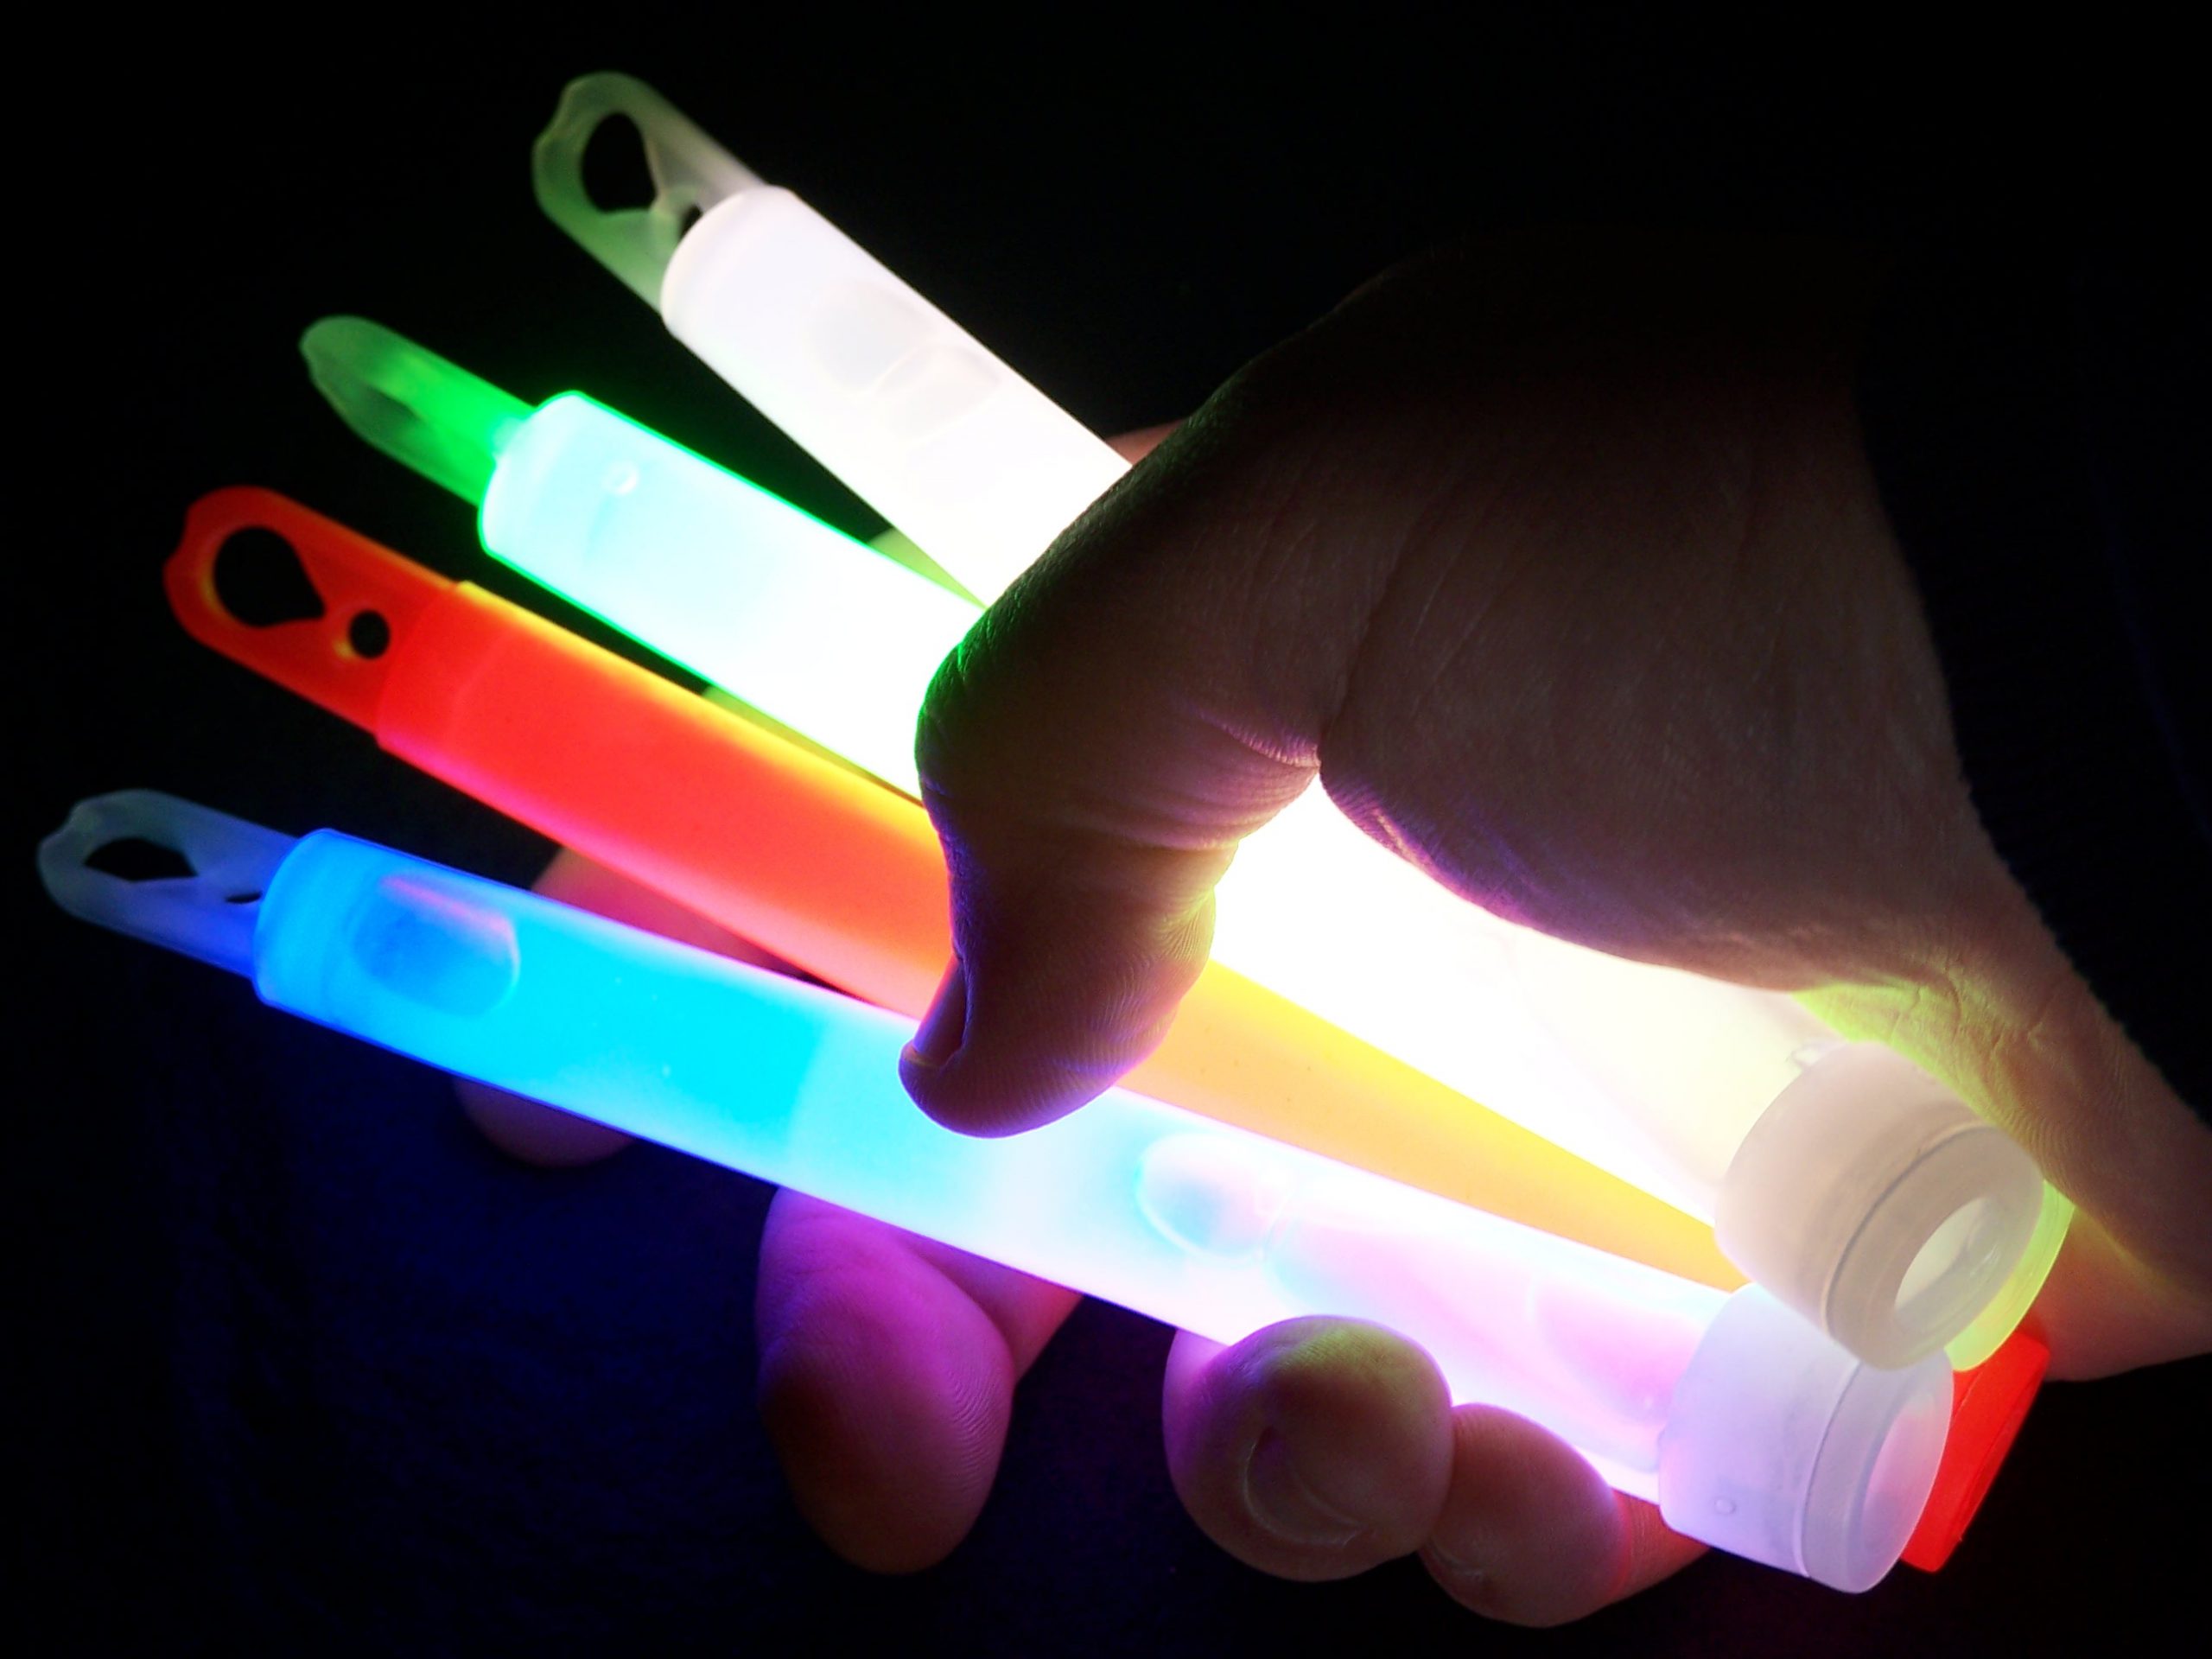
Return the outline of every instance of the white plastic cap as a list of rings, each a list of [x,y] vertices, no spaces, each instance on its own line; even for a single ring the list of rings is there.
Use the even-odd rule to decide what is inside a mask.
[[[2041,1208],[2042,1177],[2028,1154],[1939,1083],[1884,1046],[1858,1043],[1827,1049],[1774,1099],[1738,1148],[1723,1179],[1713,1216],[1719,1246],[1745,1274],[1858,1357],[1877,1366],[1907,1367],[1939,1350],[1967,1327],[2005,1284],[2026,1247]]]
[[[1911,1535],[1935,1481],[1951,1421],[1952,1372],[1939,1356],[1905,1370],[1882,1370],[1857,1361],[1755,1285],[1732,1295],[1711,1325],[1675,1388],[1659,1442],[1658,1491],[1662,1517],[1673,1529],[1731,1553],[1797,1573],[1842,1591],[1864,1592],[1887,1574]]]

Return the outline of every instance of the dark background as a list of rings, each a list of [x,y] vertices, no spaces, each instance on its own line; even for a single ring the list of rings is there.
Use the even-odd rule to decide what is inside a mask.
[[[568,39],[461,41],[447,21],[348,20],[348,39],[84,33],[49,60],[59,102],[17,154],[16,685],[9,893],[22,1089],[15,1351],[34,1391],[15,1433],[24,1613],[58,1611],[59,1650],[269,1651],[734,1651],[866,1638],[921,1651],[1202,1653],[1288,1640],[1408,1651],[2048,1652],[2101,1638],[2118,1608],[2159,1649],[2201,1616],[2196,1424],[2206,1363],[2048,1393],[1956,1561],[1853,1599],[1721,1558],[1571,1630],[1541,1637],[1479,1624],[1405,1563],[1334,1586],[1274,1583],[1214,1553],[1176,1508],[1156,1443],[1160,1329],[1096,1306],[1080,1313],[1025,1385],[999,1490],[972,1538],[944,1567],[903,1581],[868,1579],[831,1559],[797,1520],[751,1412],[750,1274],[763,1191],[649,1147],[575,1174],[521,1170],[474,1138],[438,1076],[258,1007],[243,982],[66,920],[36,891],[29,849],[80,796],[154,785],[292,832],[329,824],[512,881],[532,877],[547,846],[375,750],[369,739],[191,644],[168,619],[156,574],[191,499],[235,481],[276,486],[442,570],[555,608],[478,553],[461,505],[350,439],[308,387],[292,343],[309,321],[340,309],[379,319],[531,400],[577,386],[861,533],[875,522],[668,338],[652,313],[537,215],[526,149],[569,75],[620,67],[652,80],[766,178],[791,186],[1093,427],[1111,431],[1185,413],[1230,371],[1395,258],[1461,232],[1567,216],[1874,234],[2067,233],[2195,196],[2185,111],[2145,74],[2177,47],[2104,24],[2045,54],[2005,35],[1945,41],[1853,14],[1797,22],[1787,40],[1552,16],[1543,22],[1478,16],[1448,36],[1353,10],[1299,40],[1214,43],[1177,12],[874,40],[865,16],[829,12],[777,29],[651,19],[629,8]]]

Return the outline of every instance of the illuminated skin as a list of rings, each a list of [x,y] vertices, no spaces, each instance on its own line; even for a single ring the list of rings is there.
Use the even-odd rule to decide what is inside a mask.
[[[2212,1345],[2212,1268],[2200,1205],[2212,1173],[2209,1135],[2097,1006],[1992,851],[1958,780],[1937,667],[1857,448],[1844,361],[1862,278],[1712,264],[1630,270],[1637,251],[1537,247],[1399,272],[1243,374],[1011,594],[972,670],[1028,689],[995,705],[1036,721],[1058,747],[1101,736],[1103,784],[1084,803],[1121,813],[1123,832],[1070,849],[1064,827],[1024,815],[1011,734],[938,702],[938,738],[1008,786],[989,802],[935,803],[970,852],[1004,877],[1007,844],[1035,836],[1051,905],[1110,847],[1128,891],[1157,903],[1166,872],[1198,888],[1204,871],[1129,842],[1126,818],[1164,774],[1217,789],[1230,761],[1249,814],[1318,766],[1337,798],[1376,823],[1451,828],[1408,839],[1449,883],[1575,937],[1758,984],[1816,988],[1822,1013],[1910,1053],[2020,1138],[2083,1213],[2038,1307],[2057,1376],[2085,1378]],[[1179,1341],[1163,1396],[1171,1467],[1193,1516],[1232,1554],[1278,1574],[1334,1578],[1418,1549],[1446,1590],[1491,1616],[1536,1624],[1575,1618],[1665,1575],[1697,1553],[1529,1424],[1482,1408],[1447,1410],[1421,1355],[1370,1329],[1303,1322],[1220,1351]],[[868,1566],[910,1569],[950,1551],[981,1509],[1001,1446],[1013,1383],[1069,1309],[1068,1295],[785,1194],[765,1236],[760,1296],[764,1406],[802,1508],[836,1548]],[[973,1048],[1048,1056],[1074,1020],[1141,1049],[1144,1033],[1103,1020],[1092,995],[1101,960],[1063,962],[1028,1002],[1009,1007],[968,912]],[[1255,671],[1311,665],[1357,689],[1316,734],[1294,735],[1316,694],[1285,678],[1259,686],[1293,766],[1166,721],[1163,703],[1250,693]],[[1451,596],[1432,617],[1482,617],[1480,682],[1446,678],[1457,645],[1333,584],[1378,584],[1361,550],[1402,548],[1417,527],[1426,560],[1400,568],[1401,604],[1423,578]],[[1159,695],[1137,674],[1071,694],[1020,664],[1090,627],[1146,644]],[[1781,791],[1780,699],[1796,693],[1827,747]],[[1292,610],[1255,639],[1229,601],[1263,568]],[[973,1119],[956,1065],[918,1080],[934,1110]],[[1718,807],[1684,812],[1669,768],[1688,768]],[[617,910],[628,896],[564,868],[556,879]],[[1164,641],[1145,620],[1171,613],[1217,623]],[[1147,982],[1169,1004],[1182,963],[1150,962]],[[1699,340],[1699,375],[1665,351],[1649,341]],[[1666,566],[1618,582],[1623,545]],[[1770,664],[1760,648],[1786,626],[1789,658]],[[1452,742],[1482,745],[1476,778]],[[1618,324],[1603,349],[1587,316]]]

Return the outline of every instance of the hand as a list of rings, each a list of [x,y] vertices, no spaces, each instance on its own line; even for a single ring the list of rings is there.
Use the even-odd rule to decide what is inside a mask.
[[[2190,1206],[2212,1166],[2212,1141],[2101,1012],[1986,844],[1958,779],[1938,672],[1861,458],[1848,395],[1851,345],[1872,274],[1810,251],[1672,250],[1544,242],[1446,257],[1394,273],[1236,378],[998,606],[940,678],[922,733],[931,804],[955,861],[960,961],[906,1067],[910,1089],[946,1122],[999,1132],[1071,1109],[1145,1052],[1205,956],[1210,887],[1236,842],[1319,774],[1344,810],[1459,891],[1515,918],[1624,954],[1808,994],[1830,1020],[1897,1045],[2019,1136],[2086,1210],[2041,1306],[2058,1375],[2091,1375],[2206,1346],[2212,1268]],[[1666,1574],[1698,1553],[1541,1429],[1495,1409],[1448,1407],[1433,1365],[1388,1332],[1344,1322],[1297,1321],[1226,1350],[1179,1338],[1163,1400],[1172,1473],[1198,1522],[1240,1559],[1294,1578],[1338,1577],[1418,1548],[1445,1589],[1478,1611],[1528,1624],[1573,1618]],[[804,1511],[835,1548],[867,1567],[900,1571],[938,1560],[966,1533],[995,1472],[1014,1382],[1073,1303],[1068,1293],[785,1193],[764,1236],[760,1303],[763,1409]]]
[[[2212,1137],[2104,1012],[1989,844],[1960,777],[1939,664],[1866,466],[1851,392],[1856,355],[1880,274],[1870,260],[1829,247],[1548,236],[1455,252],[1396,270],[1238,375],[1014,585],[938,674],[918,740],[925,795],[954,869],[957,961],[904,1066],[917,1101],[950,1126],[1001,1134],[1070,1110],[1150,1050],[1205,957],[1213,886],[1238,843],[1316,779],[1353,819],[1464,896],[1503,915],[1618,954],[1798,993],[1847,1033],[1891,1041],[2016,1135],[2084,1211],[2041,1306],[2057,1375],[2083,1376],[2199,1351],[2212,1342],[2212,1236],[2202,1224]],[[1419,1546],[1446,1588],[1482,1610],[1534,1622],[1586,1612],[1685,1559],[1644,1510],[1600,1488],[1555,1440],[1492,1412],[1444,1409],[1432,1372],[1388,1338],[1325,1326],[1263,1334],[1221,1356],[1183,1341],[1169,1379],[1168,1437],[1179,1487],[1203,1526],[1238,1555],[1275,1572],[1325,1577]]]

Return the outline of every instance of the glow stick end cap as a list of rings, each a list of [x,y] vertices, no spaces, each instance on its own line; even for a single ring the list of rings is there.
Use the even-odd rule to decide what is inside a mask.
[[[1952,1393],[1949,1368],[1939,1356],[1905,1370],[1880,1370],[1858,1361],[1755,1285],[1737,1292],[1722,1307],[1676,1386],[1659,1444],[1658,1487],[1662,1518],[1676,1531],[1734,1554],[1802,1574],[1834,1588],[1854,1592],[1871,1588],[1895,1565],[1918,1522],[1938,1470],[1949,1426]]]
[[[2003,1132],[1977,1116],[1939,1082],[1880,1044],[1847,1043],[1825,1052],[1771,1102],[1735,1153],[1715,1203],[1714,1228],[1720,1248],[1747,1275],[1867,1363],[1897,1369],[1914,1364],[1959,1335],[2003,1287],[2029,1243],[2042,1208],[2043,1180],[2032,1160]]]
[[[1927,1573],[1939,1570],[1954,1553],[1986,1497],[2026,1416],[2048,1369],[2049,1346],[2026,1331],[2016,1331],[1984,1364],[1955,1373],[1951,1429],[1930,1495],[1902,1557],[1906,1564]]]
[[[2073,1203],[2046,1180],[2039,1217],[2028,1244],[2003,1287],[1964,1331],[1945,1345],[1955,1372],[1971,1372],[1986,1364],[2015,1334],[2046,1282],[2069,1233],[2075,1210]]]

